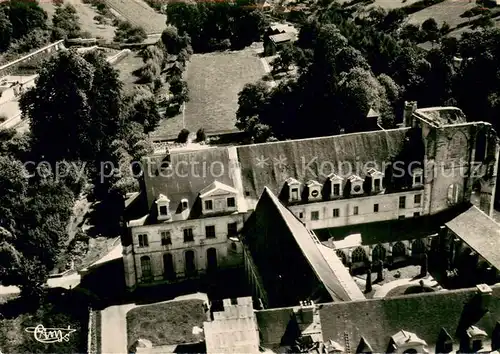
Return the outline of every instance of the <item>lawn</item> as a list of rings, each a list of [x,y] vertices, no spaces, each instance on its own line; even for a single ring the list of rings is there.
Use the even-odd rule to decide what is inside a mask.
[[[129,311],[126,316],[127,320],[127,325],[128,347],[132,345],[139,339],[145,339],[151,341],[154,346],[185,344],[197,342],[201,339],[193,334],[193,327],[196,326],[203,328],[203,322],[207,320],[202,300],[187,300],[185,301],[175,301],[138,307]]]
[[[114,65],[114,68],[118,70],[120,79],[123,83],[125,92],[130,92],[136,84],[136,81],[139,79],[132,73],[144,65],[143,59],[135,52],[131,52],[124,58]]]
[[[434,18],[439,25],[441,25],[445,22],[449,24],[453,28],[460,24],[468,21],[468,19],[460,17],[465,11],[473,8],[478,5],[474,1],[464,0],[446,0],[438,4],[428,7],[409,16],[408,23],[419,25],[429,18]]]
[[[140,0],[106,0],[107,5],[121,16],[130,22],[143,28],[149,34],[161,33],[166,27],[166,16],[157,12],[144,2]]]
[[[93,37],[100,38],[111,41],[114,37],[115,28],[110,25],[102,25],[97,23],[93,18],[99,14],[89,4],[85,4],[80,0],[64,0],[64,4],[72,4],[75,8],[79,17],[80,25],[82,31],[89,32]],[[39,4],[47,13],[51,20],[56,8],[53,2],[49,0],[39,0]]]
[[[189,90],[190,101],[186,103],[185,118],[185,127],[192,132],[196,132],[200,128],[204,128],[206,133],[225,133],[238,131],[235,127],[236,119],[235,114],[238,108],[238,94],[246,83],[256,82],[265,74],[264,67],[255,49],[249,48],[241,51],[203,54],[194,54],[187,66],[186,79]],[[175,138],[183,126],[182,114],[175,117],[164,119],[152,136],[156,138],[163,138],[168,139]]]

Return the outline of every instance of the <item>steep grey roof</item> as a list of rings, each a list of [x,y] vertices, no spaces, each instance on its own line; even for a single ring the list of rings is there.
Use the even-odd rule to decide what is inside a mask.
[[[500,255],[498,251],[500,248],[500,225],[487,215],[475,206],[472,207],[445,224],[448,228],[496,268],[500,270]]]
[[[291,32],[284,32],[286,33],[281,33],[269,36],[269,38],[272,42],[277,43],[281,43],[289,41],[294,41],[296,38],[296,34]]]
[[[348,272],[336,255],[331,254],[337,262],[329,262],[321,250],[324,246],[320,244],[319,240],[313,238],[314,235],[309,231],[301,221],[297,219],[293,213],[284,206],[281,203],[276,196],[272,194],[268,188],[265,188],[263,195],[267,196],[275,205],[307,260],[310,265],[333,299],[343,301],[364,299],[363,295],[350,276]]]
[[[457,329],[466,330],[469,326],[474,325],[485,331],[490,337],[497,322],[500,318],[500,287],[494,287],[489,304],[486,305],[487,312],[481,311],[481,297],[477,293],[476,289],[469,289],[410,295],[392,298],[350,302],[341,302],[322,305],[320,312],[321,323],[324,341],[332,340],[344,344],[344,333],[348,334],[351,347],[357,346],[362,338],[369,343],[375,353],[386,352],[391,336],[402,330],[412,332],[427,342],[429,351],[433,352],[438,337],[443,327],[453,338],[457,338]]]
[[[227,148],[210,148],[206,149],[186,152],[174,152],[170,154],[170,162],[165,155],[153,156],[148,164],[150,166],[149,171],[145,171],[145,184],[147,196],[148,207],[152,207],[155,200],[162,194],[166,196],[170,201],[170,208],[171,212],[176,212],[182,199],[187,198],[189,207],[193,211],[200,192],[206,187],[216,181],[232,187],[236,188],[234,172],[230,167],[236,164],[236,156],[230,158],[231,150]],[[161,163],[170,166],[162,170]]]
[[[399,129],[358,133],[308,139],[295,140],[249,145],[237,147],[242,176],[244,191],[248,198],[258,199],[264,188],[268,187],[274,194],[279,195],[287,178],[292,177],[304,183],[312,178],[323,184],[329,174],[333,172],[345,178],[352,174],[348,169],[348,163],[355,169],[358,164],[361,168],[367,162],[375,163],[379,169],[383,162],[389,162],[402,148],[408,129]],[[358,171],[358,175],[365,176],[366,171]]]

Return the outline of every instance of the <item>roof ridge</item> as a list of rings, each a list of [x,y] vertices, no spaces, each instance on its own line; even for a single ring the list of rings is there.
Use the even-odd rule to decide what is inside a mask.
[[[382,130],[372,131],[356,132],[354,133],[340,134],[325,136],[315,137],[309,138],[293,139],[277,141],[267,142],[261,143],[249,144],[237,146],[238,147],[260,146],[278,144],[282,144],[292,142],[297,142],[319,140],[325,140],[334,138],[338,137],[359,136],[364,135],[383,134],[387,134],[394,131],[404,131],[412,128],[398,128]]]

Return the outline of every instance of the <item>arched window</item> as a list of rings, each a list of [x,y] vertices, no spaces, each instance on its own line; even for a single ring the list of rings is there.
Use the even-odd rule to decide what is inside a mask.
[[[215,248],[209,248],[207,251],[207,271],[211,272],[216,270],[217,268],[217,253]]]
[[[175,279],[176,275],[175,270],[172,254],[168,253],[163,255],[164,273],[165,280],[166,279]]]
[[[418,353],[416,349],[411,348],[406,350],[402,353],[405,354],[416,354]]]
[[[384,262],[386,257],[386,251],[384,247],[380,244],[379,244],[375,246],[372,251],[372,260],[375,264],[376,261],[380,261]]]
[[[146,256],[142,256],[140,260],[141,266],[142,279],[145,281],[151,281],[152,279],[152,275],[151,262],[150,257]]]
[[[405,245],[401,242],[396,242],[393,246],[392,251],[392,255],[394,258],[398,257],[402,257],[406,256],[406,249]]]
[[[191,276],[195,275],[197,271],[195,261],[195,254],[193,250],[189,250],[185,252],[185,272],[186,276]]]
[[[347,257],[344,251],[343,251],[339,249],[337,249],[336,252],[336,254],[341,260],[344,265],[347,265]]]
[[[368,258],[365,251],[362,247],[358,247],[353,251],[352,256],[352,263],[358,263],[365,262],[369,259]]]
[[[419,256],[425,253],[426,249],[424,242],[423,243],[422,239],[416,239],[412,244],[412,256],[415,257]]]

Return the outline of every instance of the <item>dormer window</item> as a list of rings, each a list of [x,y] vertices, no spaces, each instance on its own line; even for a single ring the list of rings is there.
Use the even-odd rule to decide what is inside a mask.
[[[412,171],[413,179],[413,187],[417,187],[422,185],[423,183],[423,171],[421,168],[417,168]]]
[[[332,198],[341,197],[342,195],[342,190],[343,178],[338,175],[337,176],[334,172],[327,177],[330,181],[331,185],[331,196]]]
[[[161,193],[156,201],[158,213],[158,220],[165,220],[170,218],[171,217],[169,209],[169,205],[170,201],[165,195],[162,194]]]
[[[363,188],[363,186],[364,180],[360,177],[356,175],[353,175],[349,177],[349,181],[351,184],[351,191],[350,191],[352,195],[360,195],[364,193]]]
[[[320,183],[314,180],[309,180],[306,184],[308,192],[308,200],[316,200],[321,198],[321,187],[322,187]]]
[[[188,207],[188,201],[187,199],[183,199],[182,198],[181,203],[182,210],[186,210]]]
[[[289,196],[289,202],[299,201],[300,199],[300,195],[299,191],[300,187],[300,182],[295,179],[290,177],[285,182],[290,191]]]
[[[212,183],[201,190],[199,197],[201,200],[203,208],[202,213],[215,213],[234,212],[234,210],[237,206],[236,202],[236,198],[238,191],[234,188],[230,186],[217,181],[212,182]]]
[[[372,168],[368,170],[367,174],[371,179],[371,186],[372,192],[376,193],[381,192],[383,188],[382,183],[383,178],[384,174],[379,171],[373,168]]]
[[[487,337],[487,333],[484,331],[475,326],[471,326],[467,329],[466,333],[469,340],[469,347],[467,351],[470,352],[476,352],[480,351],[483,347],[483,342]]]
[[[411,354],[422,353],[428,353],[427,347],[427,343],[419,337],[414,333],[402,330],[397,333],[391,337],[390,344],[390,350],[387,352],[394,352]]]

